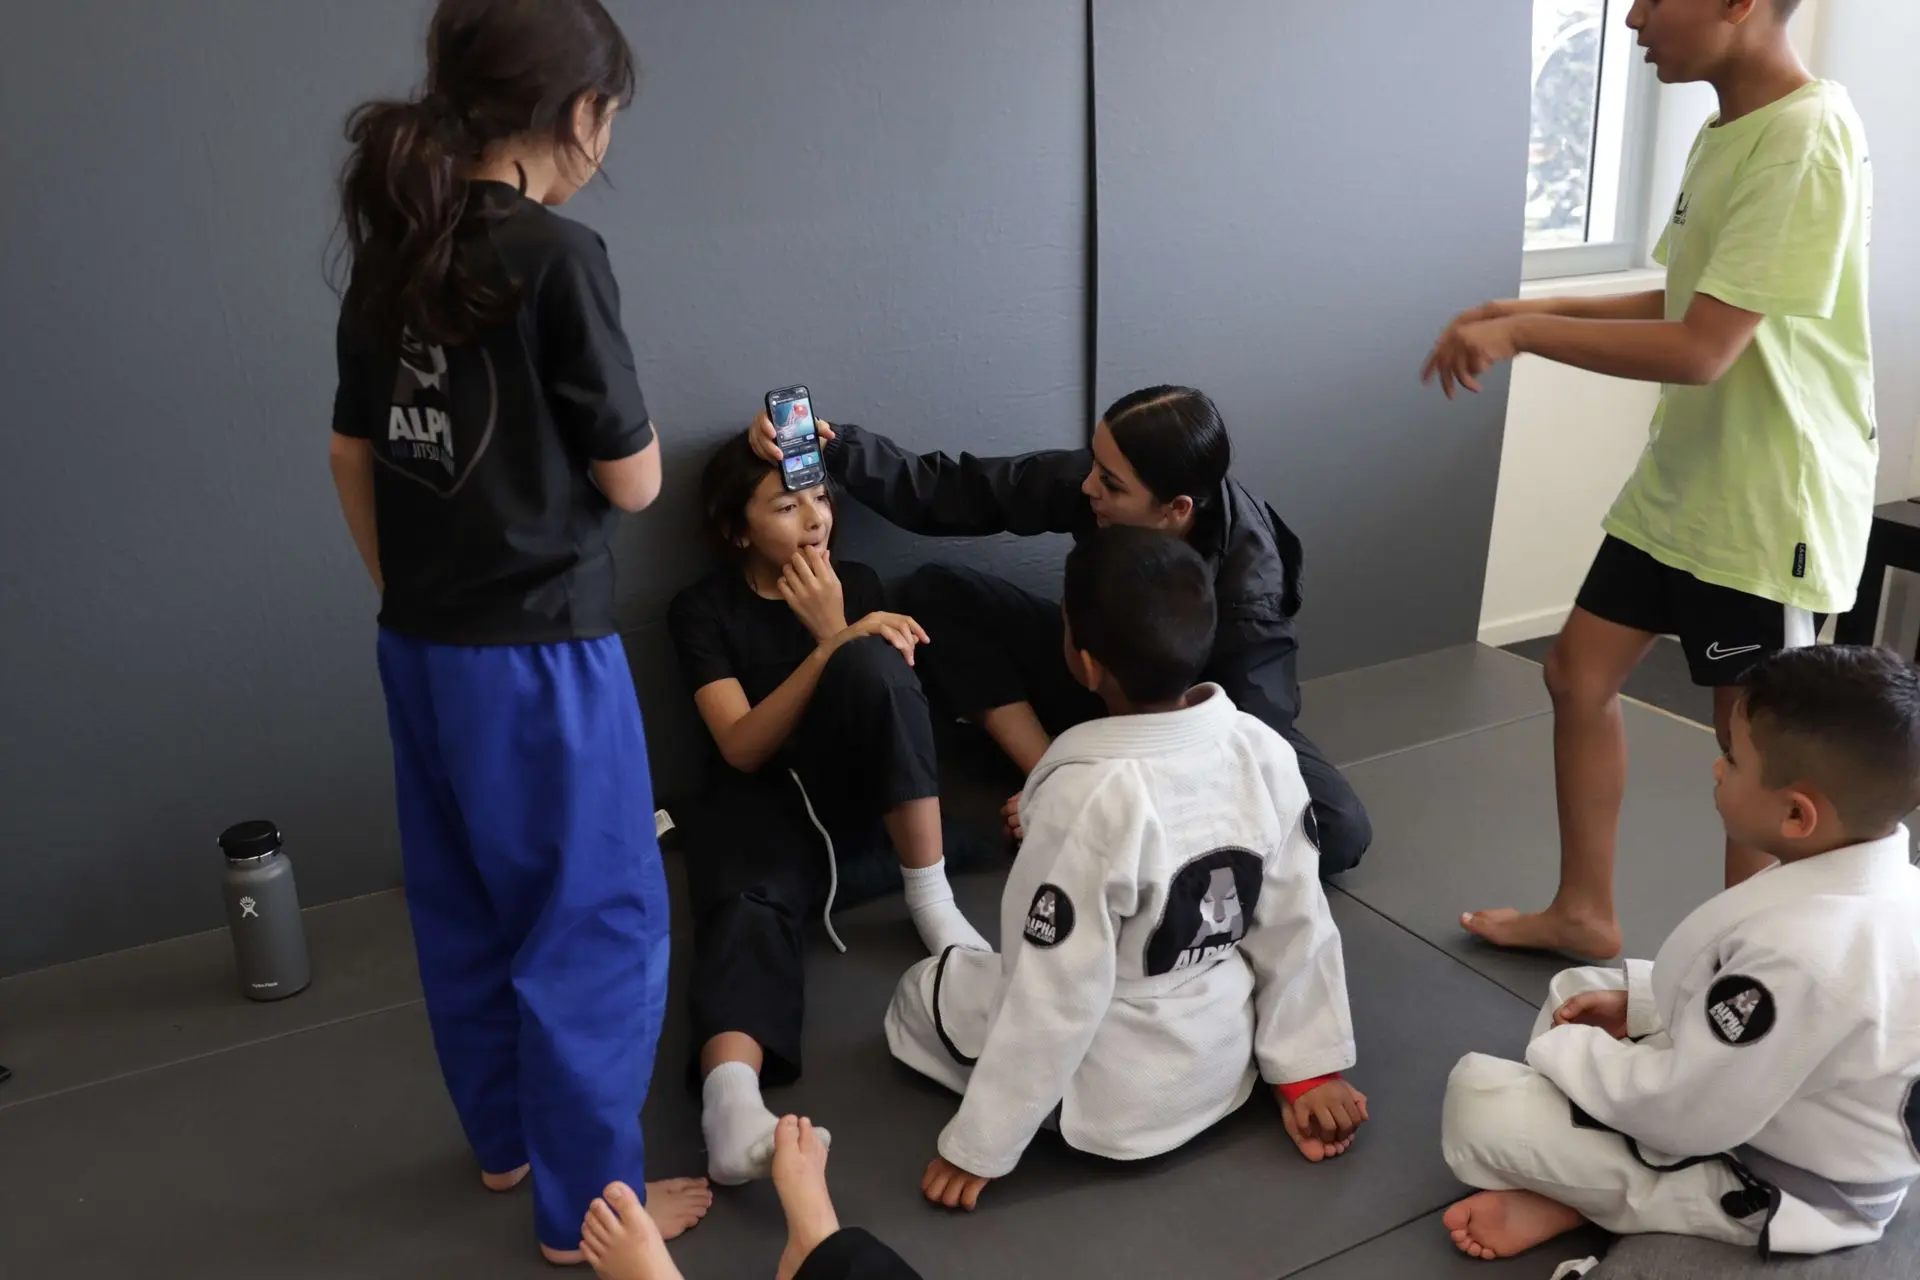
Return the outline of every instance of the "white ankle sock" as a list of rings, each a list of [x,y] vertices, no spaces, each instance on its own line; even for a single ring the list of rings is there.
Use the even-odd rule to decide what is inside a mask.
[[[734,1186],[770,1176],[777,1119],[764,1103],[757,1073],[745,1063],[729,1062],[716,1067],[703,1081],[702,1129],[708,1152],[710,1180],[721,1185]],[[815,1129],[824,1145],[831,1145],[831,1133],[817,1125]]]
[[[906,900],[913,922],[930,952],[936,956],[951,946],[988,952],[991,948],[958,907],[946,875],[944,859],[926,868],[902,868]]]
[[[737,1185],[769,1176],[773,1136],[778,1120],[764,1105],[757,1073],[746,1063],[727,1062],[710,1071],[703,1083],[702,1129],[708,1151],[709,1179],[721,1185]]]

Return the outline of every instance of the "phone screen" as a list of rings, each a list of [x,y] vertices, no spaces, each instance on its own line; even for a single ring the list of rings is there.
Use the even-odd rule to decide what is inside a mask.
[[[789,490],[809,488],[822,482],[824,475],[818,437],[811,409],[810,394],[806,386],[795,386],[767,393],[766,405],[782,457],[783,482]]]

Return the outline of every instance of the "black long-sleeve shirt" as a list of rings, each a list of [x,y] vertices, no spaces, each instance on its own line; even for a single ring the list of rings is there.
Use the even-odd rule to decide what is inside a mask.
[[[886,438],[856,426],[834,424],[835,438],[824,451],[828,473],[854,498],[903,530],[930,536],[1063,533],[1079,537],[1096,526],[1092,507],[1080,488],[1094,464],[1089,450],[1055,450],[1001,458],[908,453]],[[1215,501],[1202,508],[1190,540],[1214,570],[1219,623],[1214,650],[1202,679],[1220,684],[1239,707],[1280,731],[1290,726],[1299,713],[1300,698],[1295,667],[1297,644],[1292,620],[1301,606],[1302,544],[1271,508],[1230,477],[1223,481]]]

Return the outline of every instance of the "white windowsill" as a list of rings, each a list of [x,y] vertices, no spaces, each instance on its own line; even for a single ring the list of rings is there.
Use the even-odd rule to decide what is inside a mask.
[[[1665,285],[1665,269],[1656,266],[1620,272],[1529,280],[1522,283],[1519,297],[1526,299],[1557,296],[1602,297],[1663,289]]]

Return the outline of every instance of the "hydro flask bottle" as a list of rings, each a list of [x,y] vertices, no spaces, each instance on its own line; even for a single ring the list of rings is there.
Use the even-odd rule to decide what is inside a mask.
[[[284,851],[280,829],[270,821],[249,821],[228,828],[218,840],[225,857],[224,898],[235,951],[240,988],[246,997],[269,1002],[300,993],[310,982],[310,969],[292,864]]]

